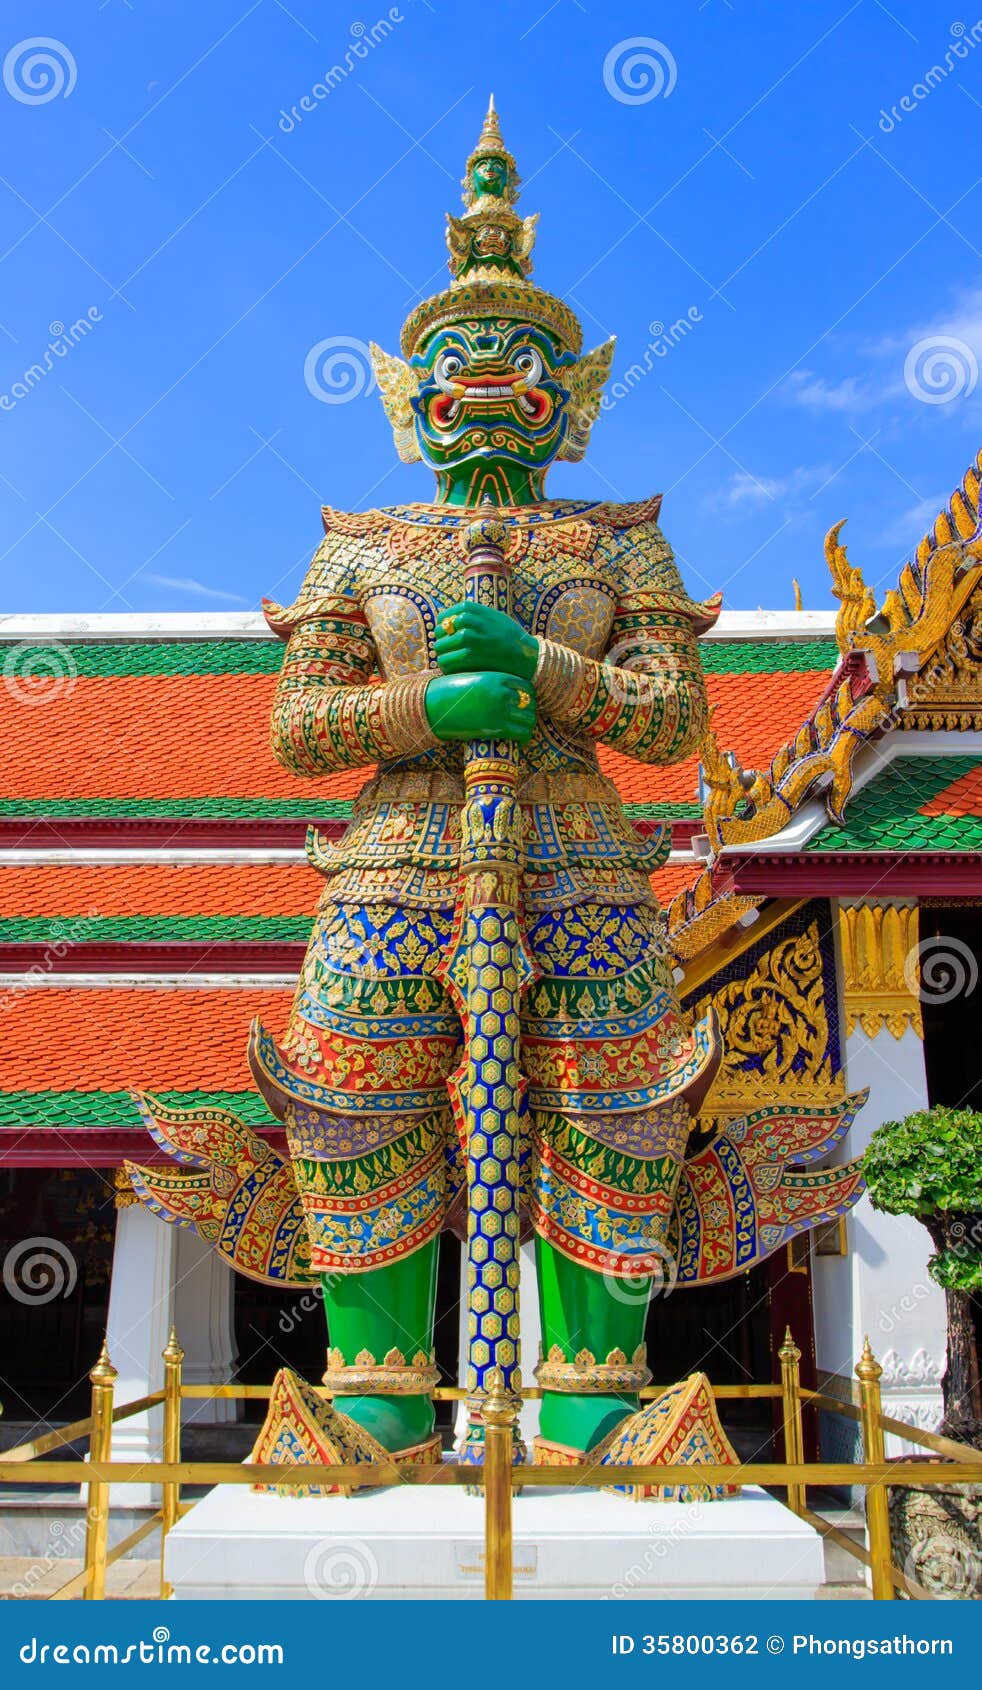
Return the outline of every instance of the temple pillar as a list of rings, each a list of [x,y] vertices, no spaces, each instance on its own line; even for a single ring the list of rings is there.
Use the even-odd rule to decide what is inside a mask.
[[[177,1228],[156,1218],[136,1200],[124,1203],[117,1216],[107,1327],[107,1343],[110,1359],[118,1374],[115,1391],[115,1404],[122,1405],[160,1389],[164,1380],[162,1356],[173,1323]],[[112,1458],[121,1462],[161,1459],[162,1409],[155,1408],[118,1423],[113,1429]],[[113,1486],[113,1506],[140,1507],[153,1505],[151,1485]]]
[[[865,1195],[845,1219],[846,1254],[839,1256],[813,1253],[813,1289],[818,1373],[851,1377],[866,1334],[884,1369],[881,1385],[885,1412],[922,1429],[935,1430],[942,1413],[940,1382],[945,1367],[945,1297],[926,1272],[932,1248],[926,1229],[913,1218],[876,1212]],[[862,1154],[877,1126],[929,1106],[916,961],[918,937],[916,904],[899,900],[843,901],[837,908],[845,1078],[849,1092],[869,1086],[870,1098],[840,1149],[846,1158]],[[838,1446],[854,1440],[850,1426],[830,1419],[828,1432]],[[912,1447],[888,1437],[888,1455]],[[825,1442],[826,1455],[834,1459],[834,1449]]]
[[[237,1360],[234,1330],[234,1274],[215,1249],[190,1228],[181,1228],[177,1231],[174,1326],[184,1352],[183,1379],[186,1384],[230,1384]],[[217,1399],[184,1402],[182,1419],[186,1422],[224,1424],[238,1420],[242,1405],[234,1399]]]

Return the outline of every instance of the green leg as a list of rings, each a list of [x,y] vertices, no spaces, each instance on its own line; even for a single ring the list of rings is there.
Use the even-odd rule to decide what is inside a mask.
[[[602,1363],[612,1349],[621,1349],[629,1359],[643,1340],[649,1298],[643,1281],[632,1280],[623,1292],[602,1275],[566,1258],[540,1237],[536,1239],[537,1271],[544,1353],[558,1346],[570,1363],[586,1348]],[[589,1450],[628,1414],[639,1409],[639,1399],[633,1394],[570,1394],[546,1390],[542,1400],[539,1429],[542,1437],[578,1450]]]
[[[380,1362],[395,1347],[409,1360],[420,1350],[428,1355],[432,1349],[436,1294],[438,1238],[393,1265],[355,1275],[321,1276],[331,1349],[340,1351],[346,1365],[353,1365],[359,1353],[366,1350]],[[336,1407],[372,1434],[388,1450],[395,1451],[421,1442],[432,1434],[436,1420],[431,1396],[340,1395],[335,1396]]]

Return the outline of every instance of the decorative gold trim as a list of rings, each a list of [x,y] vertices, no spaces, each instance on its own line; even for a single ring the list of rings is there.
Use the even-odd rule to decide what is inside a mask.
[[[884,1026],[898,1040],[909,1027],[923,1038],[923,1024],[919,994],[919,915],[917,905],[870,902],[839,908],[839,933],[844,981],[844,998],[847,1034],[852,1034],[858,1024],[870,1039]]]
[[[713,979],[724,967],[728,967],[749,949],[804,905],[806,899],[792,900],[772,900],[754,923],[743,929],[735,929],[729,940],[711,951],[701,947],[699,954],[684,964],[684,977],[678,987],[680,997],[685,997]]]
[[[375,1395],[428,1395],[439,1382],[440,1374],[433,1355],[418,1350],[409,1362],[398,1348],[391,1348],[379,1363],[367,1349],[357,1353],[353,1364],[346,1363],[342,1351],[333,1347],[327,1354],[327,1367],[321,1383],[336,1395],[370,1394]]]
[[[119,1165],[114,1171],[113,1179],[114,1185],[114,1201],[116,1210],[122,1210],[136,1204],[140,1201],[132,1185],[127,1168]]]
[[[592,1351],[585,1349],[579,1351],[572,1362],[568,1360],[561,1346],[553,1345],[535,1369],[535,1378],[541,1389],[570,1394],[600,1394],[638,1391],[650,1382],[652,1375],[646,1364],[646,1351],[643,1343],[638,1346],[629,1362],[625,1352],[619,1349],[610,1350],[604,1362],[598,1362]]]

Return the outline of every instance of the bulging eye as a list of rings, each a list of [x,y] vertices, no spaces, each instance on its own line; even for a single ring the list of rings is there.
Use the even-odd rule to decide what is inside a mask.
[[[464,367],[462,357],[454,352],[449,351],[440,353],[434,365],[433,378],[437,386],[444,392],[452,392],[451,383]]]
[[[533,348],[525,348],[514,359],[515,366],[526,380],[531,384],[539,380],[542,374],[543,368],[541,357]]]

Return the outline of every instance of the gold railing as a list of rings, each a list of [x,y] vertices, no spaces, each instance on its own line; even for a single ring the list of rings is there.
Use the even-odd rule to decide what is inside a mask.
[[[160,1595],[172,1594],[163,1570],[169,1530],[195,1505],[180,1498],[183,1485],[264,1484],[288,1487],[317,1486],[460,1485],[483,1490],[485,1502],[485,1597],[494,1601],[512,1598],[512,1497],[516,1489],[541,1486],[589,1488],[619,1484],[674,1485],[740,1483],[783,1489],[787,1508],[868,1568],[873,1599],[892,1599],[896,1588],[921,1597],[929,1595],[892,1563],[888,1506],[889,1485],[982,1482],[982,1453],[939,1435],[922,1432],[882,1413],[879,1366],[867,1343],[855,1369],[859,1388],[839,1377],[827,1380],[842,1396],[802,1388],[799,1375],[800,1352],[787,1331],[780,1353],[781,1383],[713,1387],[716,1400],[780,1399],[785,1449],[783,1462],[598,1466],[514,1465],[516,1400],[493,1388],[484,1405],[485,1453],[483,1468],[454,1461],[398,1467],[393,1463],[342,1465],[188,1462],[181,1459],[181,1404],[202,1399],[269,1400],[271,1386],[183,1384],[183,1352],[173,1331],[163,1355],[164,1388],[123,1406],[114,1405],[115,1374],[105,1344],[91,1375],[91,1415],[8,1451],[0,1457],[0,1484],[80,1483],[88,1490],[84,1568],[48,1599],[103,1598],[107,1569],[154,1531],[160,1529]],[[802,1405],[843,1416],[861,1427],[863,1459],[857,1462],[805,1462]],[[162,1461],[119,1462],[111,1459],[112,1427],[123,1419],[163,1406]],[[807,1506],[807,1487],[862,1487],[866,1494],[866,1547]],[[111,1485],[159,1485],[162,1505],[114,1548],[108,1549]],[[933,1454],[934,1462],[906,1461],[901,1469],[885,1460],[885,1433],[895,1434]],[[41,1459],[87,1436],[88,1452],[84,1461]],[[436,1400],[461,1400],[468,1393],[450,1386],[433,1391]],[[649,1387],[640,1393],[645,1400],[656,1400],[666,1387]],[[541,1397],[539,1389],[526,1389],[524,1399]]]

